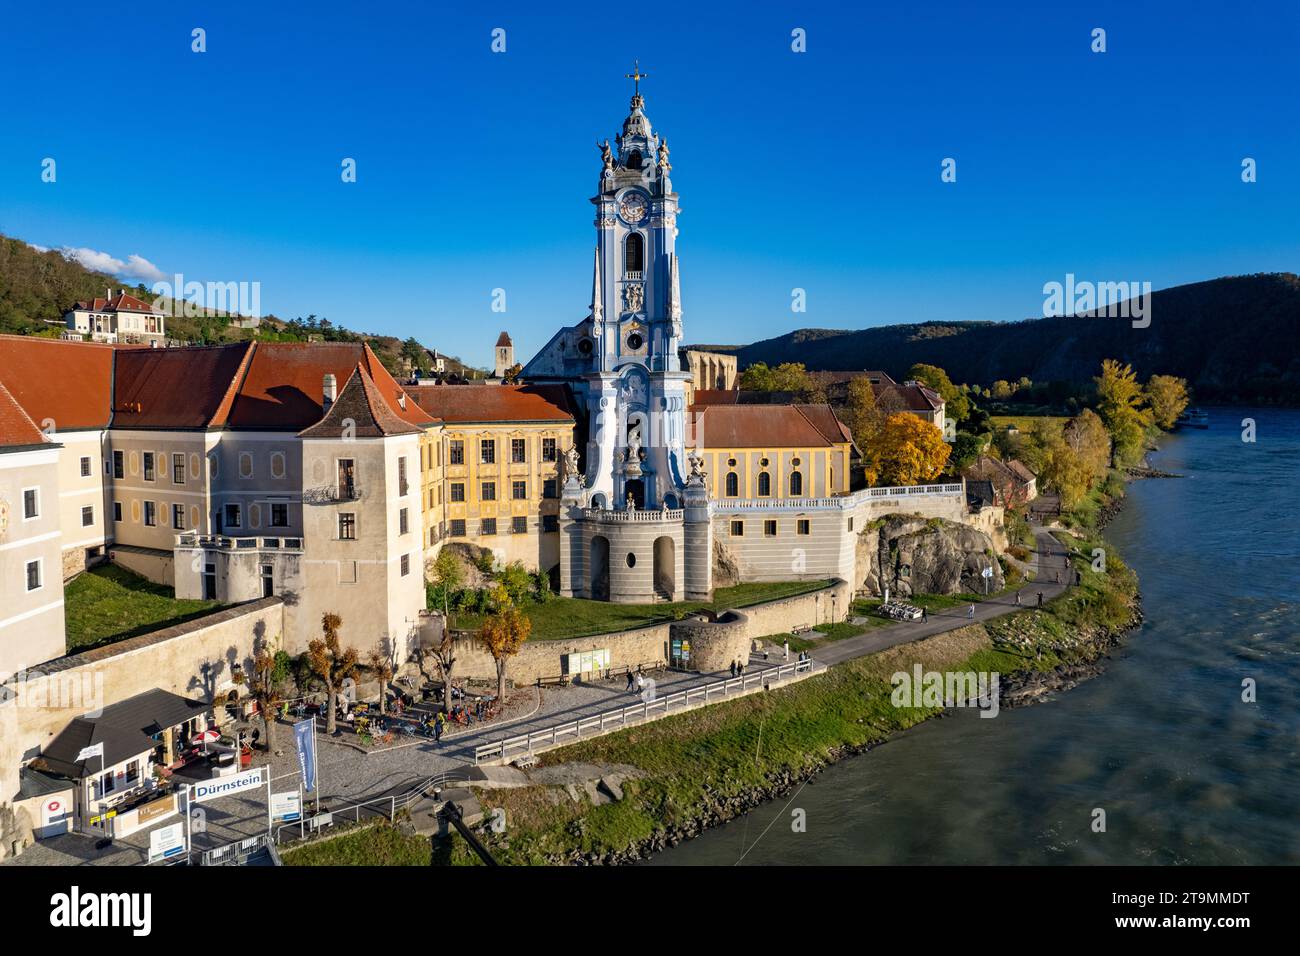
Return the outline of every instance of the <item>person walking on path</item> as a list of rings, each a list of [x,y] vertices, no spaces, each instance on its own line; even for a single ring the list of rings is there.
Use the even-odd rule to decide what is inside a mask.
[[[1017,607],[1022,606],[1021,591],[1017,590],[1015,597],[1015,604]]]
[[[633,688],[634,678],[629,666],[627,670],[626,678],[627,682],[625,688],[626,691],[630,691]]]
[[[636,689],[638,693],[642,692],[644,689],[644,680],[639,671],[636,676]]]
[[[1061,574],[1059,570],[1055,574],[1055,583],[1060,584],[1061,582]]]
[[[1043,603],[1043,594],[1041,591],[1037,593],[1037,607],[1042,609]]]
[[[928,609],[924,607],[922,609],[922,623],[928,623]]]
[[[784,659],[787,663],[789,660],[789,654],[790,648],[788,639],[784,644]]]
[[[736,677],[737,663],[734,658],[730,664],[730,674],[732,677]]]
[[[975,614],[975,608],[974,604],[971,604],[968,609],[968,620],[974,620]]]

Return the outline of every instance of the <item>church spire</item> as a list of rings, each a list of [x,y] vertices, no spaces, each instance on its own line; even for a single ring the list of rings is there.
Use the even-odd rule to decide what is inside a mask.
[[[594,262],[592,288],[591,312],[594,324],[594,331],[598,334],[603,315],[603,295],[601,277],[600,250],[598,245],[594,251]]]
[[[625,140],[629,137],[637,137],[648,140],[652,134],[650,123],[644,112],[645,101],[639,90],[639,81],[650,76],[639,71],[639,60],[634,60],[634,72],[625,75],[634,80],[634,92],[630,102],[630,113],[623,125],[623,136]]]

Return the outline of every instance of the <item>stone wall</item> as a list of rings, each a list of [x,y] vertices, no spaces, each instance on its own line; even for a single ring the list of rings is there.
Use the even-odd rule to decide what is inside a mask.
[[[668,661],[669,622],[665,622],[631,630],[571,639],[527,641],[508,664],[507,677],[517,686],[531,685],[539,679],[553,679],[563,674],[563,657],[571,653],[606,649],[610,650],[610,669],[621,673],[626,667]],[[495,663],[488,650],[473,637],[463,637],[456,640],[454,677],[495,681]]]
[[[1000,506],[985,506],[979,512],[968,514],[965,518],[966,523],[988,535],[997,553],[1002,554],[1007,548],[1009,543],[1005,527],[1005,509]]]
[[[132,546],[117,545],[110,546],[109,553],[110,560],[154,583],[175,588],[174,556],[172,551],[154,550]]]
[[[724,586],[741,582],[766,582],[851,577],[853,573],[852,515],[840,509],[811,509],[805,512],[782,510],[729,510],[719,506],[712,520],[714,543],[714,586]]]
[[[841,579],[817,591],[745,607],[743,612],[748,621],[748,638],[755,639],[769,635],[789,632],[795,626],[813,626],[817,624],[844,620],[854,592],[850,582]]]
[[[0,693],[0,807],[12,802],[18,791],[19,766],[34,756],[74,718],[156,688],[210,703],[233,688],[232,665],[237,663],[250,670],[255,647],[261,639],[274,641],[283,631],[283,602],[277,596],[226,609],[199,619],[95,649],[55,659],[3,684]]]
[[[685,621],[660,623],[625,631],[561,640],[529,640],[508,663],[507,676],[517,687],[560,676],[563,672],[562,656],[575,652],[609,649],[611,670],[617,673],[629,666],[669,660],[670,638],[680,633],[679,629],[708,624],[699,633],[723,635],[709,638],[708,665],[700,670],[725,671],[732,659],[746,657],[748,643],[757,638],[790,631],[792,627],[842,620],[853,595],[849,582],[838,579],[833,585],[808,593],[723,612],[718,617],[721,626],[699,621],[699,615]],[[495,680],[495,664],[489,652],[471,636],[456,639],[455,679]],[[430,640],[434,633],[426,631],[423,639]]]
[[[689,641],[690,649],[689,669],[707,673],[726,671],[734,661],[748,661],[750,642],[749,620],[742,611],[726,611],[714,621],[703,615],[672,623],[670,633],[672,640]]]

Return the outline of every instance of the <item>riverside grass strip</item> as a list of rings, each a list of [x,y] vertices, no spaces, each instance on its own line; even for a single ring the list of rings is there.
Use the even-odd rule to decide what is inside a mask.
[[[985,624],[972,625],[831,667],[827,672],[767,693],[730,701],[549,752],[542,757],[543,764],[614,763],[636,766],[643,776],[623,782],[624,800],[599,806],[574,801],[548,786],[480,792],[483,807],[503,807],[508,823],[505,833],[486,837],[490,851],[503,863],[536,865],[572,862],[624,862],[640,858],[646,849],[660,846],[666,832],[688,835],[788,791],[798,781],[846,756],[861,752],[940,712],[942,708],[897,708],[892,705],[890,675],[920,664],[924,670],[994,672],[1005,675],[1046,674],[1096,660],[1138,616],[1137,578],[1112,552],[1103,573],[1092,570],[1091,549],[1101,539],[1087,534],[1076,546],[1073,563],[1083,577],[1082,585],[1041,609],[1028,609]],[[472,853],[453,844],[448,850],[452,862],[474,864]]]

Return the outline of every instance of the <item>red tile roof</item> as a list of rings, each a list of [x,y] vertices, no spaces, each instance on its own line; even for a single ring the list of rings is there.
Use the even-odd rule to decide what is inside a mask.
[[[125,350],[118,353],[116,361],[113,426],[119,428],[166,428],[187,429],[220,427],[226,424],[236,384],[241,380],[253,347],[251,342],[220,346]]]
[[[809,376],[815,381],[822,385],[843,384],[860,377],[865,377],[874,384],[884,384],[889,385],[896,384],[890,375],[881,370],[837,370],[835,371],[815,371],[809,372]]]
[[[838,417],[829,404],[802,404],[793,406],[810,421],[812,425],[832,444],[847,442],[851,443],[853,439],[850,430]]]
[[[1034,472],[1027,467],[1024,463],[1017,459],[1013,459],[1006,462],[1007,467],[1020,478],[1023,482],[1027,483],[1036,480],[1036,476]]]
[[[573,422],[575,417],[567,388],[561,385],[433,385],[413,386],[407,389],[426,412],[447,423],[548,422]]]
[[[740,390],[708,389],[695,389],[693,397],[695,405],[734,405],[739,403],[740,395]]]
[[[417,426],[433,425],[436,421],[417,404],[410,392],[398,384],[364,343],[264,343],[257,343],[246,374],[238,388],[227,424],[234,428],[284,429],[298,431],[321,420],[323,412],[323,380],[326,373],[334,374],[337,382],[347,382],[359,364],[363,368],[394,413],[406,423]]]
[[[943,398],[936,392],[924,384],[916,382],[908,382],[901,385],[894,384],[886,385],[874,385],[878,405],[891,406],[896,405],[908,411],[935,411],[944,404]]]
[[[0,335],[0,380],[23,411],[39,425],[51,420],[57,430],[112,427],[190,429],[223,427],[299,431],[322,420],[323,378],[329,372],[344,383],[360,365],[372,387],[397,418],[416,428],[436,423],[398,384],[364,343],[252,343],[167,349],[116,346],[33,337]]]
[[[102,344],[77,342],[31,336],[0,335],[0,380],[29,417],[40,426],[51,421],[56,430],[75,430],[107,427],[111,417],[110,403],[112,392],[114,347]]]
[[[391,408],[375,383],[362,365],[358,364],[335,401],[327,411],[321,421],[298,433],[304,438],[337,438],[348,432],[358,438],[384,437],[393,435],[418,434],[422,428],[405,421]]]
[[[155,314],[162,314],[160,310],[134,296],[121,291],[115,296],[108,298],[97,297],[91,300],[79,301],[73,306],[77,310],[103,312],[125,311]]]
[[[47,440],[41,431],[0,381],[0,448],[18,448],[46,444]]]
[[[826,434],[830,427],[821,412],[808,413],[809,408],[823,408],[830,412],[827,406],[756,405],[692,405],[693,445],[706,448],[754,448],[761,449],[826,447],[851,440],[846,429],[838,439]],[[822,427],[813,422],[815,417]]]

